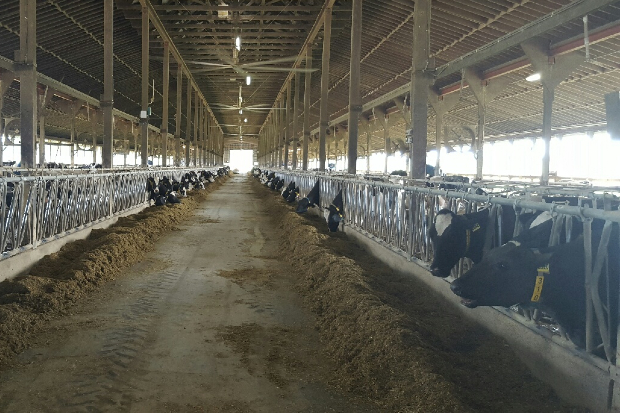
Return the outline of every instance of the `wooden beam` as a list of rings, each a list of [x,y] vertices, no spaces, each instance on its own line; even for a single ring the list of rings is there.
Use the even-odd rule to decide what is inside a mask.
[[[332,10],[335,0],[326,0],[322,7],[320,12],[308,35],[298,55],[297,59],[292,66],[292,68],[300,68],[302,63],[305,59],[305,53],[308,47],[313,43],[321,28],[324,20],[324,16],[327,10]],[[275,100],[274,103],[285,93],[286,84],[290,82],[295,72],[290,71],[286,79],[285,79]],[[261,132],[264,127],[268,119],[273,114],[273,110],[267,117],[261,128]]]

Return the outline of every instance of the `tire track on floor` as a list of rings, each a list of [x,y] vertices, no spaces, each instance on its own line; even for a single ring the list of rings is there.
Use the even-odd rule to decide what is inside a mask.
[[[147,282],[136,285],[133,290],[145,290],[144,294],[118,311],[115,317],[122,321],[122,325],[106,333],[101,348],[98,352],[99,357],[97,370],[104,374],[85,372],[78,375],[69,386],[75,390],[67,400],[59,400],[59,404],[68,407],[67,412],[129,412],[133,401],[132,393],[138,388],[140,376],[134,373],[150,337],[156,330],[153,326],[165,308],[166,298],[173,290],[187,269],[185,267],[182,272],[171,270],[151,275]]]

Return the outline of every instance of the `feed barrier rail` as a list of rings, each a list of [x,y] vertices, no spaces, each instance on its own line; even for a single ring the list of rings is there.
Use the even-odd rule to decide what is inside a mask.
[[[576,217],[583,226],[585,258],[586,300],[586,358],[598,366],[607,367],[613,380],[620,365],[617,343],[620,339],[619,316],[611,311],[618,308],[618,291],[608,288],[604,291],[598,287],[602,279],[607,286],[618,285],[617,279],[620,275],[609,270],[608,259],[610,255],[608,249],[613,226],[620,224],[620,212],[610,206],[617,188],[610,188],[608,193],[602,187],[592,191],[579,192],[580,197],[591,193],[593,198],[603,199],[602,206],[596,209],[597,202],[581,203],[579,207],[531,200],[528,196],[505,197],[490,195],[480,195],[462,190],[437,189],[426,187],[424,182],[420,182],[420,186],[406,186],[346,176],[332,176],[315,172],[276,170],[276,175],[285,181],[285,186],[293,180],[300,189],[300,197],[306,196],[318,180],[320,188],[320,206],[323,210],[328,207],[339,191],[343,192],[345,226],[349,226],[400,255],[428,269],[433,256],[433,248],[429,233],[430,225],[442,205],[456,212],[460,209],[469,212],[485,207],[490,207],[489,221],[501,232],[502,208],[512,207],[517,215],[526,211],[546,211],[552,214],[553,224],[549,245],[559,244],[563,231],[567,242],[571,240],[573,230],[571,217]],[[503,313],[532,328],[532,323],[538,321],[541,316],[536,310],[533,314],[523,309],[513,308],[516,312],[498,308]],[[574,352],[574,347],[565,338],[561,329],[557,325],[550,329],[534,328],[540,333]],[[604,220],[602,235],[596,242],[594,252],[592,246],[592,223],[596,220]],[[462,275],[469,265],[462,259],[452,273],[453,278]],[[576,196],[574,188],[564,191],[554,186],[551,193],[558,195]],[[548,194],[548,187],[528,188],[527,194]],[[517,235],[523,229],[516,225],[513,235]],[[493,243],[490,247],[499,246],[501,235]],[[466,190],[477,186],[465,185]],[[620,251],[615,251],[615,256],[620,255]]]
[[[204,170],[216,172],[219,167],[207,168],[156,168],[117,172],[70,174],[54,174],[38,176],[17,176],[6,178],[0,178],[0,260],[8,258],[26,250],[36,248],[41,244],[51,241],[101,222],[146,204],[148,200],[146,186],[148,177],[159,179],[165,176],[178,180],[187,172]]]

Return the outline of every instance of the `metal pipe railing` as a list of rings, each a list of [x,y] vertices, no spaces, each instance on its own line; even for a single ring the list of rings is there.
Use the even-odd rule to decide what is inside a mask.
[[[300,187],[300,196],[306,196],[318,179],[320,188],[320,208],[327,208],[338,192],[343,191],[345,223],[409,259],[427,268],[433,254],[428,230],[442,203],[457,213],[459,207],[464,206],[467,213],[486,206],[492,208],[490,222],[498,231],[501,227],[501,207],[513,207],[517,217],[523,210],[546,211],[552,213],[553,223],[550,245],[559,244],[560,232],[564,227],[567,242],[571,240],[572,224],[571,216],[576,217],[584,224],[584,246],[586,261],[585,273],[586,277],[586,352],[590,354],[597,352],[594,337],[600,336],[605,357],[609,363],[616,363],[617,338],[620,333],[620,328],[609,321],[618,319],[617,314],[611,314],[611,309],[619,302],[618,291],[607,288],[606,296],[601,296],[599,281],[604,279],[608,287],[614,284],[609,281],[620,276],[620,274],[610,272],[608,262],[608,244],[612,226],[620,224],[620,212],[609,208],[610,193],[616,192],[617,188],[595,188],[601,194],[594,194],[591,187],[585,192],[577,191],[580,197],[606,200],[605,209],[585,206],[572,206],[541,202],[528,199],[531,194],[575,196],[575,190],[536,186],[526,187],[513,197],[479,195],[461,190],[445,190],[426,187],[425,181],[416,181],[420,186],[407,186],[384,182],[360,179],[352,176],[334,176],[327,174],[298,171],[276,170],[277,177],[285,179],[285,185],[292,180]],[[594,219],[604,221],[603,236],[593,250],[591,242],[591,224]],[[468,267],[468,263],[462,260],[452,274],[458,278]],[[538,314],[530,315],[528,311],[518,310],[525,315],[522,320],[538,318]],[[463,184],[461,188],[471,190],[480,186]],[[487,247],[496,247],[501,243],[500,239]],[[521,228],[517,227],[513,235],[517,235]]]
[[[207,170],[213,172],[217,171],[218,167],[208,168],[163,168],[128,171],[115,171],[91,174],[0,177],[0,260],[14,255],[25,250],[35,248],[42,243],[71,233],[143,205],[147,202],[147,178],[152,177],[159,179],[165,176],[171,179],[180,180],[183,174],[193,171]]]

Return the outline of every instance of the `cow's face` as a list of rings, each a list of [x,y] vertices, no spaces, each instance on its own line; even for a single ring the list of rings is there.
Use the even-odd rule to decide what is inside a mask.
[[[529,302],[532,296],[536,282],[537,268],[548,263],[549,256],[534,253],[528,248],[509,242],[503,246],[490,250],[481,261],[470,270],[451,284],[452,291],[457,295],[463,298],[462,304],[471,308],[479,306],[501,306],[508,307],[516,304]]]
[[[302,198],[298,203],[298,205],[296,211],[298,213],[304,213],[308,210],[310,203],[308,199],[309,198]]]
[[[431,264],[431,272],[434,276],[445,277],[449,276],[451,270],[458,262],[460,258],[464,256],[466,248],[466,240],[467,220],[463,217],[455,214],[448,210],[442,210],[436,216],[429,233],[434,249],[433,260]]]

